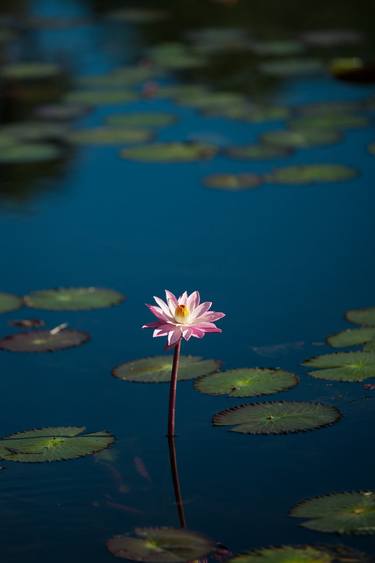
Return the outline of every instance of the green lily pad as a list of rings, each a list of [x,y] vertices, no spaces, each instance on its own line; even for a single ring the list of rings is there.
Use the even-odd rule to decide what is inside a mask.
[[[153,23],[161,21],[168,17],[168,12],[160,10],[149,9],[145,8],[125,8],[112,11],[108,15],[109,18],[118,22],[125,22],[138,24],[149,23]]]
[[[320,129],[334,131],[346,129],[365,127],[369,126],[369,121],[366,116],[354,114],[334,113],[326,113],[328,114],[316,115],[308,115],[296,118],[289,123],[290,128],[298,131],[302,129],[303,131]]]
[[[301,76],[321,73],[325,69],[322,63],[319,59],[309,58],[293,58],[289,59],[279,59],[265,62],[259,65],[259,70],[264,74],[277,77],[286,77]]]
[[[192,49],[181,43],[164,43],[155,47],[150,50],[150,58],[155,65],[168,70],[181,70],[195,68],[205,65],[207,61],[205,57],[196,53]]]
[[[315,116],[344,114],[345,115],[353,115],[354,112],[358,112],[362,109],[361,104],[362,103],[352,100],[340,101],[322,102],[307,104],[298,107],[298,112],[304,116]]]
[[[136,95],[132,92],[128,91],[122,90],[81,90],[73,91],[67,94],[66,99],[67,102],[77,104],[85,104],[94,106],[99,105],[105,105],[122,104],[136,100]]]
[[[210,114],[221,111],[234,106],[240,106],[246,103],[246,98],[241,94],[229,92],[212,92],[208,91],[206,92],[202,92],[195,96],[190,94],[186,95],[182,95],[177,98],[178,103],[202,110],[203,110]]]
[[[279,369],[253,368],[243,368],[218,373],[202,377],[195,381],[194,387],[197,391],[211,395],[228,395],[231,397],[245,397],[258,396],[275,393],[289,389],[297,385],[299,381],[295,375]]]
[[[143,129],[131,129],[107,126],[100,127],[87,129],[80,129],[71,132],[68,138],[71,142],[79,144],[99,144],[97,145],[109,144],[113,145],[118,144],[129,144],[146,142],[151,140],[153,135],[151,132]]]
[[[61,150],[56,145],[45,143],[27,143],[17,143],[7,146],[2,147],[0,154],[0,164],[11,164],[28,163],[41,162],[53,160],[56,160],[61,157]]]
[[[228,563],[370,563],[370,559],[366,555],[346,546],[318,546],[306,545],[300,546],[284,545],[286,546],[269,547],[252,551],[232,557]]]
[[[50,352],[79,346],[88,341],[90,337],[87,333],[65,329],[57,332],[49,331],[33,331],[15,334],[8,336],[0,340],[0,349],[15,352]]]
[[[195,49],[205,54],[214,54],[222,52],[229,53],[227,52],[246,51],[252,46],[249,40],[247,31],[239,28],[218,27],[216,28],[208,28],[191,31],[187,35],[188,39],[193,43]]]
[[[284,120],[290,117],[290,109],[285,106],[273,106],[251,105],[242,103],[220,108],[220,116],[235,119],[252,123],[256,123],[260,124],[275,121],[279,121]]]
[[[347,311],[346,315],[346,319],[351,322],[358,324],[369,326],[375,326],[375,307],[369,307],[371,308],[355,309]]]
[[[375,491],[359,491],[357,492],[351,492],[337,493],[315,498],[301,502],[292,509],[290,515],[293,517],[306,519],[301,525],[312,530],[323,532],[332,532],[342,534],[375,534]]]
[[[344,57],[340,58],[337,58],[331,61],[329,69],[331,73],[336,79],[351,83],[367,84],[371,84],[375,82],[375,67],[374,63],[370,63],[358,57]]]
[[[81,118],[89,112],[88,106],[81,104],[61,103],[59,104],[49,104],[43,105],[37,108],[34,112],[37,118],[54,121],[61,122],[70,121]]]
[[[301,54],[305,50],[305,46],[301,42],[293,40],[269,40],[267,41],[262,41],[254,42],[251,47],[252,51],[258,55],[265,56],[289,56]]]
[[[341,413],[334,407],[317,403],[307,402],[283,402],[276,402],[252,403],[242,405],[217,413],[213,418],[213,422],[214,426],[233,426],[230,431],[248,434],[263,434],[267,435],[276,434],[284,434],[309,431],[331,425],[340,419]]]
[[[360,43],[363,39],[363,34],[357,31],[353,30],[327,29],[316,30],[305,32],[302,36],[303,41],[314,47],[327,47],[331,48],[335,46],[350,45]]]
[[[172,365],[172,356],[155,356],[121,364],[112,371],[113,376],[126,381],[144,383],[161,383],[170,381]],[[201,376],[211,374],[219,369],[220,362],[216,360],[205,360],[200,357],[186,356],[181,356],[178,377],[179,380],[191,380]]]
[[[176,100],[190,97],[195,99],[197,97],[205,95],[209,92],[206,87],[198,84],[197,85],[191,84],[173,84],[171,85],[159,86],[154,94],[154,97],[162,99],[172,99]]]
[[[269,144],[254,144],[245,146],[233,147],[228,148],[226,152],[231,158],[241,159],[258,160],[264,160],[278,158],[284,158],[290,155],[292,151],[288,146],[273,146]]]
[[[152,79],[161,72],[150,66],[140,66],[127,66],[118,68],[107,74],[88,75],[80,77],[77,82],[81,86],[95,88],[103,88],[105,87],[109,89],[121,87],[130,87]]]
[[[73,311],[74,310],[86,310],[110,307],[122,303],[125,297],[119,292],[109,289],[90,287],[85,288],[63,288],[34,291],[25,297],[25,301],[28,306],[36,309],[57,310]]]
[[[277,130],[264,133],[261,137],[262,141],[278,147],[295,148],[307,148],[324,145],[328,145],[336,143],[342,139],[342,135],[338,132],[333,130],[322,130],[311,128],[301,129],[295,130]]]
[[[0,129],[0,133],[9,137],[13,138],[14,142],[22,142],[31,141],[42,142],[50,140],[63,141],[68,131],[68,125],[61,123],[46,122],[40,121],[26,121],[24,122],[20,122],[14,123],[4,126]]]
[[[130,113],[110,116],[107,118],[107,122],[110,126],[136,128],[157,128],[171,125],[177,121],[177,116],[172,114],[159,112],[160,113],[143,112],[145,113]]]
[[[359,382],[369,378],[375,377],[375,354],[367,352],[343,352],[339,353],[333,353],[314,357],[305,361],[303,365],[317,369],[317,371],[309,372],[310,375],[316,378],[338,381]]]
[[[21,63],[13,63],[3,66],[0,71],[1,78],[8,80],[18,80],[22,81],[27,80],[37,80],[54,78],[61,74],[62,70],[58,65],[52,63],[36,62],[25,62]]]
[[[10,461],[31,463],[60,461],[78,458],[96,453],[108,447],[114,442],[114,438],[110,433],[103,431],[95,433],[83,434],[85,427],[47,427],[49,428],[35,429],[10,435],[0,440],[0,459]]]
[[[108,549],[114,556],[128,560],[152,563],[177,563],[187,561],[194,561],[202,558],[215,549],[215,542],[214,542],[199,534],[185,529],[161,528],[137,528],[135,532],[134,536],[124,535],[113,536],[107,543]]]
[[[22,307],[23,303],[23,299],[15,295],[8,293],[0,292],[0,313],[4,313],[16,310]]]
[[[375,327],[363,327],[356,329],[348,329],[333,335],[329,336],[327,339],[327,343],[334,348],[347,347],[365,344],[375,340]]]
[[[371,143],[368,147],[369,153],[373,155],[375,155],[375,143]]]
[[[205,159],[209,159],[213,157],[218,149],[212,145],[202,143],[186,142],[172,142],[170,143],[157,143],[134,147],[121,151],[121,157],[127,159],[148,162],[187,162]]]
[[[358,173],[355,169],[345,165],[335,164],[311,164],[309,165],[297,165],[276,169],[267,176],[267,180],[272,183],[281,184],[308,184],[332,182],[347,181],[356,177]]]
[[[204,185],[209,188],[232,191],[237,191],[250,189],[258,187],[263,183],[262,177],[252,173],[243,173],[241,174],[216,174],[208,176],[204,180]]]

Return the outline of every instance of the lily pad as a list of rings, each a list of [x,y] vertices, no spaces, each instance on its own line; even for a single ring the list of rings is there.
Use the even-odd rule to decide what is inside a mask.
[[[276,169],[267,176],[267,180],[272,183],[281,184],[308,184],[332,182],[347,181],[355,178],[358,174],[355,169],[345,165],[335,164],[311,164],[309,165],[297,165]]]
[[[289,389],[297,385],[299,380],[294,374],[278,369],[254,368],[243,368],[218,373],[211,375],[205,376],[196,380],[194,386],[197,391],[211,395],[228,395],[231,397],[244,397],[259,396],[267,394],[275,393]]]
[[[288,56],[301,54],[305,50],[305,46],[301,42],[293,40],[270,40],[266,41],[260,41],[252,43],[251,50],[258,55],[265,56]]]
[[[37,117],[44,120],[58,121],[59,122],[70,121],[81,118],[89,112],[88,106],[82,104],[62,103],[60,104],[49,104],[38,107],[34,112]]]
[[[206,64],[206,59],[203,55],[199,55],[190,48],[181,43],[164,43],[155,47],[150,50],[150,57],[154,64],[162,68],[169,70],[181,70],[201,67]]]
[[[359,43],[363,40],[363,34],[357,31],[353,30],[327,29],[315,30],[306,32],[302,36],[303,41],[314,47],[330,47],[346,45],[351,45]]]
[[[259,65],[259,70],[264,74],[277,77],[285,77],[302,76],[321,73],[324,69],[322,62],[318,59],[310,58],[293,58],[289,59],[279,59],[265,62]]]
[[[331,346],[335,348],[355,346],[365,344],[375,340],[375,328],[369,327],[363,327],[356,329],[348,329],[333,335],[329,336],[327,339],[327,343]]]
[[[57,310],[73,311],[74,310],[86,310],[104,308],[120,304],[125,298],[122,294],[116,291],[109,289],[90,287],[85,288],[65,288],[42,290],[36,291],[31,293],[25,297],[25,301],[28,306],[36,309]]]
[[[92,106],[101,105],[105,105],[122,104],[136,100],[136,95],[132,92],[128,91],[122,90],[81,90],[73,91],[67,94],[66,101],[70,103],[92,105]]]
[[[228,148],[226,152],[232,158],[240,159],[259,160],[264,160],[278,158],[284,158],[290,155],[292,151],[288,146],[273,146],[269,144],[254,144],[245,146],[233,147]]]
[[[218,27],[216,28],[206,28],[192,31],[187,34],[188,39],[193,42],[194,48],[200,52],[210,54],[214,54],[222,52],[229,53],[227,52],[246,51],[251,47],[247,31],[239,28]]]
[[[125,22],[129,23],[142,24],[153,23],[161,21],[168,17],[168,12],[160,10],[156,10],[144,8],[125,8],[113,11],[108,14],[108,17],[113,20],[120,22]]]
[[[106,431],[94,433],[84,434],[86,427],[50,427],[31,430],[10,435],[0,440],[0,459],[10,461],[31,463],[60,461],[78,458],[96,453],[110,446],[114,441],[114,437]]]
[[[20,333],[8,336],[0,340],[0,349],[15,352],[50,352],[78,346],[88,341],[90,337],[87,333],[64,329],[55,333],[52,331],[32,331],[24,333]]]
[[[347,320],[354,323],[363,325],[367,326],[371,326],[375,327],[375,307],[369,307],[371,308],[355,309],[347,311],[346,316]]]
[[[0,313],[4,313],[16,310],[22,307],[23,303],[23,299],[15,295],[8,293],[0,292]]]
[[[61,74],[62,70],[58,65],[52,63],[38,62],[24,62],[20,63],[13,63],[3,66],[0,71],[1,78],[8,80],[17,80],[21,81],[28,80],[37,80],[54,78]]]
[[[170,381],[172,365],[172,356],[156,356],[121,364],[112,371],[113,376],[126,381],[144,383],[161,383]],[[201,376],[211,374],[219,369],[220,362],[216,360],[205,360],[200,357],[186,356],[181,356],[178,377],[179,380],[191,380]]]
[[[262,177],[252,173],[243,173],[241,174],[216,174],[208,176],[204,180],[204,185],[209,188],[231,191],[237,191],[250,189],[258,187],[263,183]]]
[[[233,426],[230,431],[248,434],[263,434],[267,435],[276,434],[284,434],[309,431],[331,425],[340,419],[341,413],[335,408],[329,405],[324,405],[319,403],[307,402],[283,402],[276,402],[252,403],[242,405],[217,413],[213,418],[213,422],[214,426]]]
[[[143,129],[131,129],[107,126],[87,129],[81,129],[71,132],[68,138],[71,142],[79,144],[96,144],[98,145],[109,144],[113,145],[118,144],[129,144],[146,142],[151,140],[153,135],[151,132]]]
[[[249,552],[235,556],[229,560],[229,563],[350,563],[370,563],[370,559],[366,555],[346,546],[318,546],[306,545],[300,546],[284,545],[286,546],[269,547]]]
[[[103,88],[105,87],[109,89],[121,87],[130,87],[152,79],[160,73],[160,69],[156,69],[151,66],[141,65],[136,66],[127,66],[118,68],[107,74],[99,74],[83,76],[78,79],[78,84],[85,87],[98,88]]]
[[[298,128],[298,130],[277,130],[264,133],[261,138],[264,143],[268,143],[277,147],[296,148],[307,148],[324,145],[328,145],[336,143],[342,139],[342,135],[338,132],[334,130],[322,130],[311,128],[301,129],[303,128]]]
[[[238,107],[246,103],[246,98],[241,94],[229,92],[211,92],[207,91],[194,96],[195,95],[183,95],[178,97],[177,101],[181,104],[203,110],[210,114],[224,110],[227,108]]]
[[[240,120],[252,123],[264,123],[284,120],[290,117],[290,109],[285,106],[257,105],[248,105],[239,104],[225,108],[225,111],[222,110],[220,114],[222,116]]]
[[[171,125],[177,121],[177,116],[169,113],[156,113],[147,112],[143,113],[130,113],[111,116],[107,118],[107,121],[110,126],[114,126],[136,128],[157,128]]]
[[[346,58],[338,58],[333,60],[330,65],[330,71],[335,78],[347,82],[354,83],[371,84],[375,82],[375,65],[373,62],[369,63],[365,60],[358,57],[348,57]]]
[[[40,121],[26,121],[24,122],[18,122],[6,125],[0,129],[0,133],[9,137],[13,138],[14,142],[22,142],[31,141],[42,142],[50,140],[63,141],[68,131],[68,127],[66,124]]]
[[[200,534],[185,529],[163,528],[137,528],[135,532],[134,536],[124,535],[113,536],[107,543],[108,549],[114,556],[128,560],[155,563],[164,563],[169,562],[174,563],[197,560],[202,558],[215,549],[215,543]]]
[[[368,118],[362,115],[355,114],[335,113],[326,113],[328,114],[316,115],[309,115],[297,118],[293,120],[289,123],[290,128],[293,129],[306,131],[310,129],[312,133],[317,129],[330,130],[330,132],[339,130],[365,127],[369,125],[369,121]]]
[[[375,377],[375,353],[363,352],[343,352],[339,353],[332,353],[314,357],[305,361],[303,365],[314,368],[318,370],[308,373],[312,376],[319,379],[324,379],[338,381],[359,382],[369,378]]]
[[[337,493],[315,498],[301,502],[292,509],[290,515],[297,518],[302,518],[305,520],[301,525],[306,528],[321,532],[332,532],[342,534],[375,534],[375,491],[359,491],[357,492],[351,492]]]
[[[341,101],[321,102],[306,104],[298,107],[298,112],[305,116],[310,116],[335,115],[340,114],[349,115],[353,115],[353,112],[357,112],[362,109],[360,102],[352,100],[339,100]]]
[[[134,147],[121,151],[121,157],[127,159],[148,162],[187,162],[205,159],[209,159],[213,157],[218,149],[212,145],[202,143],[186,142],[173,142],[171,143],[157,143],[145,145],[138,147]]]
[[[53,160],[56,160],[61,157],[61,150],[56,145],[45,143],[27,143],[17,143],[7,146],[2,147],[0,154],[0,164],[11,164],[28,163],[41,162]]]
[[[368,147],[369,153],[373,155],[375,155],[375,143],[371,143]]]

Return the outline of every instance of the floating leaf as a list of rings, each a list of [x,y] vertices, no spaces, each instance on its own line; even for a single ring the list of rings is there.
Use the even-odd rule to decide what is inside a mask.
[[[231,117],[235,118],[236,117],[242,120],[252,123],[264,123],[274,121],[278,121],[286,119],[290,116],[290,109],[285,106],[260,106],[252,105],[246,108],[242,106],[232,108],[231,113]],[[229,118],[229,113],[227,113],[227,114]]]
[[[182,97],[190,97],[195,98],[201,95],[205,95],[208,91],[206,87],[200,85],[186,84],[171,84],[173,85],[158,86],[155,93],[154,92],[154,97],[164,99],[162,98],[182,99]]]
[[[130,113],[111,116],[107,118],[107,121],[110,126],[115,126],[135,128],[155,128],[171,125],[177,121],[177,116],[169,113],[156,113],[147,112],[143,113]]]
[[[119,304],[124,300],[124,296],[119,292],[109,289],[90,287],[85,288],[63,288],[34,291],[25,297],[25,301],[28,306],[36,309],[59,310],[71,311],[76,310],[86,310],[110,307]]]
[[[154,64],[162,68],[165,68],[169,70],[180,70],[200,67],[206,63],[206,59],[203,56],[199,55],[182,43],[164,43],[155,47],[150,50],[150,57]]]
[[[375,354],[367,352],[342,352],[340,353],[333,353],[314,357],[305,361],[304,365],[318,370],[308,373],[315,378],[339,381],[358,382],[362,381],[368,378],[375,377]]]
[[[298,110],[302,115],[309,116],[335,115],[340,114],[348,115],[352,116],[354,111],[358,111],[362,109],[360,102],[352,100],[339,101],[319,102],[315,103],[307,104],[298,107]]]
[[[40,121],[28,121],[24,122],[20,122],[14,123],[4,126],[0,129],[1,133],[13,138],[13,142],[38,141],[55,140],[59,141],[64,140],[68,130],[67,126],[64,124],[51,122],[51,123]]]
[[[368,119],[363,115],[339,113],[326,113],[328,114],[316,115],[308,115],[297,118],[290,122],[289,125],[292,129],[302,130],[304,131],[311,130],[312,134],[317,129],[328,129],[332,134],[332,130],[339,130],[363,127],[370,125]]]
[[[8,336],[0,340],[0,349],[15,352],[50,352],[67,348],[79,346],[89,340],[89,336],[87,333],[70,330],[62,330],[54,334],[52,331],[33,331],[25,333],[20,333]]]
[[[10,80],[36,80],[53,78],[61,74],[61,68],[57,65],[52,63],[36,62],[26,62],[22,63],[13,63],[3,66],[0,71],[0,75],[3,79]]]
[[[13,294],[0,292],[0,313],[4,313],[16,310],[22,307],[23,303],[23,299]]]
[[[375,307],[369,307],[371,308],[355,309],[347,311],[346,316],[347,320],[354,323],[369,326],[375,326]]]
[[[120,22],[126,22],[139,24],[146,23],[153,23],[161,21],[168,17],[168,12],[160,10],[156,10],[143,8],[125,8],[113,11],[108,14],[108,17],[113,20]]]
[[[49,427],[40,429],[31,430],[14,434],[0,440],[0,459],[18,462],[33,462],[31,463],[59,461],[78,458],[96,453],[110,446],[114,442],[114,437],[109,433],[105,431],[95,433],[83,434],[85,427]]]
[[[214,54],[220,52],[243,51],[249,49],[251,45],[249,41],[247,31],[239,28],[219,28],[206,28],[192,31],[187,34],[189,40],[193,42],[194,48],[200,52],[207,54]]]
[[[175,563],[200,559],[215,549],[214,542],[197,533],[184,529],[162,528],[139,528],[135,530],[135,536],[121,535],[115,536],[106,543],[109,550],[114,556],[129,560],[153,563],[163,563],[168,562]]]
[[[294,374],[278,369],[254,368],[243,368],[218,373],[200,378],[195,382],[195,389],[201,392],[211,395],[228,395],[232,397],[244,397],[259,396],[283,391],[291,388],[298,384],[298,379]]]
[[[240,106],[246,102],[246,98],[241,94],[229,92],[202,92],[197,95],[183,95],[178,97],[177,101],[182,104],[212,113],[232,108],[234,106]]]
[[[140,65],[138,66],[127,66],[118,68],[109,73],[105,74],[88,75],[80,77],[78,80],[78,84],[82,86],[94,88],[101,88],[105,87],[109,89],[120,87],[128,87],[150,80],[161,72],[150,66],[144,66]]]
[[[333,144],[341,140],[342,136],[339,132],[332,130],[321,130],[312,128],[300,129],[296,130],[281,130],[266,132],[261,137],[262,141],[278,147],[295,148],[307,148],[316,146]]]
[[[71,142],[79,144],[96,144],[100,145],[105,144],[127,144],[140,143],[148,141],[153,137],[152,133],[143,129],[129,129],[117,127],[104,126],[102,127],[76,130],[71,133],[68,138]]]
[[[89,112],[88,106],[82,104],[63,103],[59,104],[49,104],[41,106],[36,109],[34,113],[38,118],[47,120],[56,121],[69,121],[74,120],[80,118]]]
[[[344,165],[336,164],[312,164],[308,165],[298,165],[277,169],[267,176],[267,180],[273,183],[288,184],[306,184],[317,183],[334,182],[351,180],[358,175],[357,171],[353,168]]]
[[[375,491],[358,491],[332,494],[304,501],[294,507],[290,514],[292,517],[308,519],[300,524],[307,528],[321,532],[333,532],[343,534],[375,534]]]
[[[66,98],[66,102],[77,104],[84,104],[96,106],[97,105],[103,105],[122,104],[136,100],[136,95],[130,91],[120,90],[77,90],[69,93]]]
[[[269,144],[255,144],[246,146],[232,147],[228,148],[226,152],[232,158],[240,159],[261,160],[279,158],[285,158],[291,154],[291,149],[287,146],[273,146]]]
[[[331,425],[339,420],[341,413],[334,407],[317,403],[307,402],[283,402],[276,402],[252,403],[242,405],[217,413],[213,418],[213,424],[216,426],[233,426],[232,431],[247,434],[283,434],[301,432],[312,430]]]
[[[0,164],[7,164],[30,163],[56,160],[61,157],[61,152],[59,148],[53,144],[43,143],[32,143],[23,144],[19,143],[3,147],[0,153]]]
[[[356,329],[348,329],[333,335],[329,336],[327,339],[327,343],[334,348],[347,347],[365,344],[374,340],[375,340],[375,328],[367,327],[363,327]]]
[[[368,149],[370,153],[370,154],[375,155],[375,143],[371,143],[368,147]]]
[[[363,40],[363,34],[355,30],[325,29],[323,30],[315,30],[304,33],[302,36],[303,41],[314,47],[329,47],[345,45],[350,45],[358,43]]]
[[[213,157],[217,151],[215,146],[202,143],[185,142],[174,142],[170,143],[158,143],[145,145],[138,147],[131,148],[121,151],[122,158],[148,162],[186,162],[204,159],[208,159]]]
[[[204,183],[206,187],[218,189],[222,190],[235,191],[244,190],[259,187],[263,182],[262,178],[256,174],[250,173],[243,173],[241,174],[217,174],[209,176],[204,179]]]
[[[269,547],[252,551],[232,557],[228,563],[350,563],[371,563],[366,554],[357,551],[345,546],[312,546],[308,545],[298,546],[284,545],[286,546]]]
[[[305,46],[300,42],[292,40],[271,40],[267,41],[260,41],[252,43],[251,50],[258,55],[265,56],[288,56],[301,54],[305,50]]]
[[[375,65],[372,63],[369,64],[359,57],[349,57],[347,58],[339,58],[332,61],[330,65],[330,71],[336,79],[354,83],[371,84],[375,82]]]
[[[172,356],[155,356],[122,364],[114,369],[112,373],[116,377],[125,381],[145,383],[158,383],[170,381],[172,365]],[[178,378],[180,380],[189,380],[215,372],[219,369],[220,362],[216,360],[205,360],[200,357],[186,356],[181,356]]]
[[[277,77],[304,76],[305,75],[316,74],[322,72],[324,67],[320,60],[311,58],[293,58],[289,59],[278,59],[274,61],[268,61],[261,64],[259,66],[260,71],[265,74]]]

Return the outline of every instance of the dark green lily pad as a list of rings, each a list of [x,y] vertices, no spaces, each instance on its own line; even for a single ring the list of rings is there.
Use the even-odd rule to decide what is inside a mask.
[[[106,119],[110,126],[136,128],[157,128],[171,125],[177,121],[177,116],[172,114],[159,112],[160,113],[143,112],[145,113],[130,113],[110,116]]]
[[[240,159],[259,160],[264,160],[278,158],[284,158],[290,155],[292,151],[288,146],[273,146],[269,144],[254,144],[252,145],[243,146],[235,147],[231,147],[226,150],[226,153],[232,158]]]
[[[176,100],[181,104],[203,110],[210,114],[224,110],[227,108],[237,107],[245,104],[246,98],[241,94],[229,92],[211,92],[207,91],[194,96],[190,94],[179,96]]]
[[[329,113],[322,115],[309,115],[300,117],[293,120],[289,123],[291,129],[301,130],[305,131],[310,129],[312,132],[316,129],[320,130],[320,129],[333,131],[355,128],[366,127],[370,124],[368,118],[362,115],[338,113]]]
[[[275,393],[289,389],[297,385],[299,380],[294,374],[278,369],[254,368],[243,368],[218,373],[211,375],[205,376],[196,380],[194,386],[197,391],[211,395],[228,395],[232,397],[245,397],[258,396]]]
[[[195,49],[205,54],[214,54],[222,52],[229,53],[227,52],[247,51],[251,46],[247,31],[239,28],[218,27],[216,28],[206,28],[192,31],[187,34],[188,39],[193,43]]]
[[[298,165],[277,169],[267,176],[267,180],[272,183],[281,184],[308,184],[332,182],[347,181],[355,178],[358,174],[355,169],[345,165],[335,164],[311,164],[309,165]]]
[[[375,155],[375,143],[371,143],[368,147],[369,153],[373,155]]]
[[[191,84],[173,84],[171,85],[159,86],[155,92],[154,97],[162,99],[172,99],[176,100],[190,97],[195,99],[197,97],[205,95],[209,92],[206,87],[198,84],[197,85]]]
[[[171,376],[172,360],[172,356],[156,356],[133,361],[122,364],[114,369],[112,373],[114,376],[125,381],[144,383],[156,383],[169,382]],[[179,380],[191,380],[201,376],[211,374],[219,369],[220,362],[216,360],[205,360],[200,357],[186,356],[181,356],[178,377]]]
[[[297,55],[303,53],[306,47],[301,42],[293,40],[269,40],[267,41],[260,41],[252,43],[251,47],[252,51],[258,55],[265,56],[288,56]]]
[[[354,112],[359,112],[362,108],[360,102],[352,100],[343,100],[339,101],[325,102],[320,102],[308,104],[303,105],[298,107],[298,112],[304,116],[318,116],[343,114],[352,116]]]
[[[300,546],[284,545],[286,546],[269,547],[260,549],[235,556],[230,559],[228,563],[370,563],[369,557],[365,554],[346,546],[335,545],[329,546],[318,546],[306,545]]]
[[[168,17],[168,12],[166,11],[143,8],[124,8],[113,11],[108,14],[108,17],[113,20],[120,22],[125,22],[138,24],[149,23],[153,23],[161,21]]]
[[[100,105],[105,105],[122,104],[136,100],[136,95],[132,92],[128,91],[122,90],[79,90],[70,92],[66,97],[66,101],[70,103],[93,105],[93,106]]]
[[[61,74],[62,70],[58,65],[52,63],[36,62],[25,62],[21,63],[13,63],[3,66],[0,71],[1,78],[8,80],[18,80],[22,81],[27,80],[37,80],[54,78]]]
[[[358,31],[352,30],[328,29],[321,30],[316,30],[305,32],[302,36],[303,41],[314,47],[328,47],[330,48],[335,46],[350,45],[360,43],[363,39],[363,34]]]
[[[213,157],[218,149],[212,145],[202,143],[186,142],[173,142],[171,143],[155,143],[127,149],[123,150],[120,154],[122,158],[147,162],[187,162],[205,159],[209,159]]]
[[[137,528],[135,532],[134,536],[124,535],[113,536],[107,543],[108,549],[114,556],[128,560],[152,563],[175,563],[198,560],[202,558],[215,549],[215,542],[214,542],[199,534],[185,529],[161,528]]]
[[[288,77],[309,75],[314,74],[318,74],[324,71],[324,67],[322,63],[319,59],[309,58],[293,58],[289,59],[280,59],[265,62],[259,65],[259,70],[264,74],[277,77]]]
[[[324,405],[319,403],[305,402],[283,402],[276,402],[252,403],[242,405],[217,413],[213,418],[213,422],[214,426],[233,426],[230,431],[248,434],[284,434],[309,431],[331,425],[340,419],[341,413],[335,408],[329,405]]]
[[[336,143],[342,139],[342,135],[338,132],[334,130],[322,130],[311,128],[304,129],[300,128],[297,130],[277,130],[264,133],[261,137],[262,141],[278,147],[295,148],[308,148],[317,146],[333,144]]]
[[[301,525],[306,528],[321,532],[332,532],[342,534],[375,534],[375,491],[359,491],[357,492],[351,492],[337,493],[315,498],[301,502],[292,509],[290,515],[293,517],[306,519]]]
[[[204,180],[204,185],[209,188],[231,191],[237,191],[250,189],[258,187],[263,183],[262,177],[252,173],[243,173],[241,174],[216,174],[208,176]]]
[[[355,309],[347,311],[346,315],[346,319],[351,322],[367,326],[371,326],[375,327],[375,307],[369,307],[371,308]]]
[[[359,382],[369,378],[375,377],[375,354],[367,352],[343,352],[339,353],[333,353],[314,357],[305,361],[303,365],[314,368],[318,370],[308,373],[312,376],[319,379],[324,379],[338,381]]]
[[[8,293],[0,292],[0,313],[4,313],[16,310],[22,307],[23,303],[23,299],[15,295]]]
[[[37,309],[74,311],[75,310],[89,310],[109,307],[120,304],[124,300],[124,296],[119,292],[109,289],[90,287],[85,288],[64,288],[35,291],[26,296],[25,299],[27,306]]]
[[[15,352],[50,352],[78,346],[88,341],[90,337],[87,333],[66,329],[57,332],[49,331],[33,331],[24,333],[20,333],[8,336],[0,340],[0,349]]]
[[[34,113],[37,118],[48,120],[61,122],[70,121],[81,118],[89,112],[88,106],[82,104],[62,103],[60,104],[49,104],[41,106],[36,109]]]
[[[120,87],[128,87],[133,86],[151,79],[160,74],[160,70],[154,68],[151,66],[140,65],[136,66],[127,66],[118,68],[109,73],[83,76],[78,79],[78,84],[85,87],[98,88],[103,88],[105,87],[109,89]]]
[[[150,57],[154,64],[162,68],[169,70],[182,70],[200,67],[206,64],[206,59],[203,55],[199,55],[190,48],[181,43],[164,43],[155,47],[150,50]]]
[[[2,148],[0,152],[0,164],[11,164],[28,163],[41,162],[53,160],[56,160],[61,157],[61,150],[56,145],[45,143],[27,143],[16,143]]]
[[[147,142],[151,140],[153,136],[152,132],[142,129],[130,129],[119,127],[104,126],[100,127],[87,129],[81,129],[71,132],[68,138],[71,142],[79,144],[96,144],[98,145],[109,144],[113,145],[118,144],[131,144]]]
[[[49,428],[36,429],[14,434],[0,440],[0,459],[10,461],[31,463],[60,461],[78,458],[94,454],[108,447],[114,442],[114,438],[110,433],[103,431],[95,433],[83,434],[85,427],[47,427]]]
[[[333,335],[329,336],[327,339],[327,343],[331,346],[335,348],[347,347],[360,345],[368,343],[374,340],[375,342],[375,327],[364,327],[356,329],[348,329]]]
[[[290,117],[290,109],[285,106],[271,106],[253,105],[245,104],[242,100],[242,103],[229,105],[220,108],[220,112],[215,110],[216,115],[248,122],[253,123],[264,123],[284,120]],[[212,112],[212,110],[208,107],[207,113]]]
[[[37,141],[35,142],[50,140],[63,141],[68,131],[68,127],[66,124],[40,121],[26,121],[24,122],[20,122],[14,123],[4,126],[0,129],[0,133],[9,137],[13,138],[14,142]]]

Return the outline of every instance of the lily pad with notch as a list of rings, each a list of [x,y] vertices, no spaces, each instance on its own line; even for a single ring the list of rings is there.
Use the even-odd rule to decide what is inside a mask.
[[[261,135],[261,140],[265,143],[275,147],[287,148],[291,149],[306,148],[334,144],[342,140],[342,135],[340,132],[333,130],[322,130],[311,128],[301,129],[291,130],[277,130],[267,132]]]
[[[346,546],[338,545],[323,546],[321,545],[285,545],[281,546],[275,546],[263,548],[237,555],[230,559],[228,563],[350,563],[370,563],[370,558],[365,554]]]
[[[316,368],[316,370],[308,373],[313,377],[319,379],[324,379],[336,381],[359,382],[369,378],[375,377],[375,353],[365,352],[344,352],[327,354],[314,357],[305,361],[304,365],[308,367]]]
[[[44,331],[32,331],[10,335],[0,340],[0,349],[13,352],[51,352],[68,348],[80,346],[89,340],[90,336],[86,333],[68,329],[64,329],[57,332],[42,330]]]
[[[346,181],[351,180],[358,176],[357,170],[346,165],[325,163],[323,164],[295,165],[274,170],[266,176],[267,181],[277,184],[288,184],[292,185],[297,184],[304,185],[322,183]]]
[[[83,287],[81,288],[63,288],[42,290],[34,291],[25,297],[25,301],[28,306],[35,309],[56,310],[72,311],[79,310],[89,310],[110,307],[120,304],[124,301],[125,296],[119,292],[111,289],[91,287]]]
[[[215,174],[206,177],[203,182],[206,187],[222,190],[231,191],[241,191],[256,188],[263,184],[263,178],[260,176],[253,173],[241,173],[239,174]]]
[[[122,158],[127,159],[145,162],[191,162],[211,158],[216,154],[217,150],[215,146],[203,143],[187,142],[172,142],[170,143],[157,143],[134,147],[123,150],[120,154]]]
[[[170,381],[172,365],[172,356],[155,356],[125,363],[113,369],[112,374],[116,377],[125,381],[143,383],[161,383]],[[209,359],[207,360],[200,357],[190,356],[181,356],[178,379],[183,381],[194,379],[198,377],[216,372],[220,366],[220,361]]]
[[[17,310],[22,307],[24,303],[22,298],[16,295],[4,292],[0,292],[0,313],[5,313]]]
[[[346,319],[350,322],[367,326],[375,327],[375,307],[368,307],[370,308],[353,309],[346,312]]]

